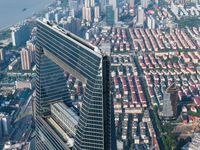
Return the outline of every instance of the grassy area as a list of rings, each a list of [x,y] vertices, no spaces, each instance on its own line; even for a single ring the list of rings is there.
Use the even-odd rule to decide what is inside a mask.
[[[183,27],[187,26],[191,27],[198,26],[196,27],[200,26],[200,19],[197,18],[199,17],[194,17],[192,18],[188,17],[186,18],[182,18],[184,19],[177,20],[177,22],[179,26],[179,27]]]
[[[8,38],[11,38],[11,30],[9,29],[7,30],[1,31],[0,34],[0,40],[4,40]]]

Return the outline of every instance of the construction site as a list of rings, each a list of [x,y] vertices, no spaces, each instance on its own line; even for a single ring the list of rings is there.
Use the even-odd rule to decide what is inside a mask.
[[[195,133],[200,133],[200,117],[191,117],[188,123],[173,123],[174,129],[173,127],[173,132],[176,134],[177,138],[177,139],[181,139],[181,138],[185,139],[192,136]]]

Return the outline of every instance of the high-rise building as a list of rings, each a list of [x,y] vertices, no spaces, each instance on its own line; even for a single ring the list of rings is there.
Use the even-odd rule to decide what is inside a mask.
[[[161,117],[165,119],[172,119],[176,118],[177,114],[177,110],[178,98],[178,89],[176,88],[176,84],[174,83],[168,87],[165,92],[163,98],[163,105],[162,112],[160,114]]]
[[[94,11],[94,16],[95,18],[99,18],[100,16],[100,10],[99,6],[95,6]]]
[[[18,25],[14,28],[12,28],[11,36],[12,38],[12,45],[18,48],[19,47],[25,45],[27,40],[29,39],[29,34],[28,25],[25,23]]]
[[[138,6],[137,19],[137,25],[142,26],[144,21],[144,9],[140,6]]]
[[[27,48],[30,52],[30,62],[33,63],[31,62],[35,63],[36,59],[36,50],[35,41],[30,40],[26,42],[26,46]]]
[[[70,0],[69,3],[69,8],[72,9],[76,12],[78,11],[78,0]]]
[[[68,16],[70,17],[64,18],[60,21],[59,26],[63,27],[64,29],[68,30],[73,33],[76,34],[78,34],[80,30],[81,21],[79,19],[71,17],[72,16]]]
[[[3,135],[3,131],[2,124],[2,118],[0,116],[0,139]]]
[[[129,4],[130,8],[134,8],[134,6],[135,0],[129,0]]]
[[[106,8],[106,24],[109,26],[113,26],[114,24],[114,13],[113,6],[111,5],[107,5]]]
[[[147,27],[150,29],[155,29],[155,21],[156,21],[154,17],[152,15],[148,15],[150,16],[147,16]]]
[[[8,135],[10,132],[10,119],[8,114],[4,113],[0,113],[0,119],[2,124],[1,123],[0,125],[2,125],[3,132],[4,135]]]
[[[147,8],[149,4],[149,0],[141,0],[141,5],[143,8]]]
[[[21,60],[22,70],[30,70],[31,64],[30,51],[26,48],[22,48],[21,53],[20,51],[21,56]]]
[[[4,63],[5,59],[5,54],[4,49],[0,49],[0,64],[3,63]]]
[[[116,150],[116,139],[114,119],[114,115],[113,102],[111,98],[110,87],[110,65],[109,56],[102,50],[94,46],[75,35],[49,22],[38,21],[37,42],[37,52],[36,59],[37,63],[36,96],[36,150],[46,150],[50,149],[55,150],[62,150],[72,146],[74,150],[87,150],[91,149],[100,150]],[[83,99],[83,102],[79,118],[77,118],[78,111],[72,106],[71,99],[66,87],[66,83],[62,68],[67,71],[81,81],[86,87]],[[74,140],[74,145],[72,144]]]
[[[107,0],[99,0],[102,13],[103,12],[107,11],[106,10]]]
[[[91,7],[91,0],[85,0],[84,2],[84,6],[87,7]]]
[[[95,5],[95,0],[91,0],[91,7],[94,7]]]
[[[87,21],[91,21],[92,19],[92,11],[91,7],[82,7],[82,19]]]
[[[109,0],[109,5],[113,5],[114,10],[116,7],[117,9],[117,0]]]
[[[117,1],[115,0],[109,0],[109,5],[112,5],[113,6],[114,16],[114,24],[117,24],[118,23],[119,13],[117,5]]]

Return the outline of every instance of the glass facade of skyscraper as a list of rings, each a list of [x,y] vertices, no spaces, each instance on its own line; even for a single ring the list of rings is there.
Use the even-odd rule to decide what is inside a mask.
[[[86,89],[84,94],[83,101],[75,137],[73,149],[79,150],[84,149],[107,150],[116,149],[116,138],[114,120],[114,116],[113,103],[111,99],[110,88],[110,64],[109,57],[103,51],[63,29],[48,22],[38,21],[37,48],[37,81],[36,86],[37,94],[36,117],[36,149],[67,149],[67,143],[58,138],[60,137],[53,135],[57,133],[51,128],[50,130],[51,125],[48,124],[48,119],[51,115],[51,104],[63,101],[67,106],[72,106],[67,89],[62,69],[66,70],[79,79],[82,83],[86,84]]]

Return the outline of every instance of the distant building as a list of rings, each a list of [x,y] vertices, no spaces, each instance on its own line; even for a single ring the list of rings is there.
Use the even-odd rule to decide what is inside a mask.
[[[25,81],[27,80],[23,81],[17,80],[19,81],[15,81],[16,90],[17,89],[22,89],[27,88],[32,89],[32,82],[30,81]]]
[[[69,0],[69,8],[74,10],[76,13],[78,10],[78,1],[76,0]]]
[[[3,63],[4,63],[5,59],[5,54],[4,49],[0,49],[0,64]]]
[[[9,71],[10,70],[14,69],[15,66],[19,64],[20,60],[21,59],[15,59],[8,67]]]
[[[107,11],[106,10],[106,7],[105,7],[107,4],[107,0],[99,0],[102,13],[103,12]]]
[[[175,15],[179,15],[179,7],[176,6],[172,0],[171,5],[171,10]]]
[[[87,21],[91,21],[92,19],[92,11],[91,7],[82,7],[82,19]]]
[[[143,26],[144,18],[144,9],[140,6],[138,6],[137,19],[137,25],[139,26]]]
[[[80,30],[81,22],[79,19],[71,17],[70,15],[69,17],[61,19],[60,23],[59,21],[59,26],[60,26],[69,31],[75,34],[78,34]]]
[[[114,24],[114,13],[113,6],[111,5],[107,5],[106,8],[106,24],[109,26],[113,26]]]
[[[151,15],[147,17],[147,27],[150,29],[155,29],[155,17],[154,19],[152,15]]]
[[[134,8],[134,6],[135,0],[129,0],[129,4],[130,8]]]
[[[10,132],[10,119],[8,114],[4,113],[0,113],[0,117],[2,125],[1,123],[1,125],[3,130],[3,134],[6,135],[8,135]]]
[[[0,139],[3,135],[3,131],[2,124],[2,118],[0,116]]]
[[[109,0],[109,5],[112,5],[113,6],[114,16],[114,24],[117,24],[118,22],[119,15],[119,11],[117,5],[117,1],[115,0]]]
[[[97,20],[101,17],[100,16],[100,7],[99,6],[95,6],[94,9],[94,19]],[[95,21],[97,22],[99,21]]]
[[[141,4],[142,8],[147,8],[149,4],[149,0],[141,0]]]
[[[95,5],[95,0],[90,0],[91,2],[91,7],[94,7]]]
[[[171,87],[168,87],[164,94],[163,102],[163,106],[162,111],[160,114],[161,118],[169,120],[171,119],[175,119],[177,115],[177,111],[178,97],[178,91],[176,87],[175,83],[174,83],[169,86]]]
[[[31,65],[30,52],[28,49],[24,48],[23,47],[20,53],[21,55],[21,60],[22,70],[30,70]]]
[[[33,61],[35,64],[36,58],[36,49],[35,42],[30,40],[26,42],[26,46],[27,48],[30,52],[30,60],[31,64]]]
[[[12,38],[12,42],[13,46],[17,47],[17,48],[26,44],[26,42],[29,38],[29,32],[27,23],[22,23],[24,24],[19,25],[14,28],[12,28],[11,36]]]

